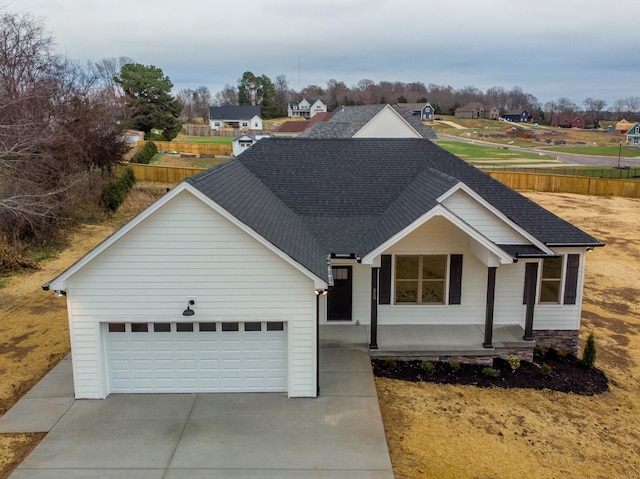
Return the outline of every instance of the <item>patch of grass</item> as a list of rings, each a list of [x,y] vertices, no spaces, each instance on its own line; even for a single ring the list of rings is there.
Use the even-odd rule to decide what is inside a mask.
[[[449,141],[439,141],[438,145],[457,156],[465,160],[511,160],[518,159],[535,160],[536,163],[542,161],[556,161],[553,157],[526,152],[482,145],[467,142]]]
[[[640,156],[640,149],[635,147],[623,146],[621,147],[612,145],[594,146],[589,146],[585,145],[583,146],[548,147],[544,149],[547,151],[553,151],[565,153],[569,153],[583,155],[618,157],[619,152],[621,157],[626,158],[631,158]]]
[[[172,141],[182,143],[189,143],[212,144],[223,144],[228,145],[232,144],[233,140],[233,136],[195,136],[179,135]]]

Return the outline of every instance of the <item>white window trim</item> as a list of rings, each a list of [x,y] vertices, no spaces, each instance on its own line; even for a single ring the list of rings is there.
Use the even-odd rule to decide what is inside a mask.
[[[544,258],[539,261],[539,271],[537,283],[537,305],[544,307],[564,306],[564,294],[566,277],[567,259],[567,254],[560,254],[561,260],[562,260],[560,284],[558,294],[558,302],[541,302]]]

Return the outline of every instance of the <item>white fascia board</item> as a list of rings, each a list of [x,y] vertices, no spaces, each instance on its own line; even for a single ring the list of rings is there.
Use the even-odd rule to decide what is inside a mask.
[[[259,242],[313,281],[315,289],[328,289],[328,284],[266,240],[219,205],[188,183],[183,181],[103,241],[73,265],[47,284],[49,290],[66,290],[68,279],[74,274],[147,218],[180,193],[187,191],[202,201],[226,219]]]
[[[528,240],[535,246],[537,247],[547,254],[553,255],[556,253],[526,230],[515,223],[511,220],[498,209],[491,204],[469,187],[462,182],[459,182],[438,198],[435,200],[441,203],[447,198],[459,190],[462,190],[487,209],[509,227]]]
[[[437,205],[404,229],[396,234],[372,251],[363,257],[361,261],[364,264],[373,264],[380,255],[394,244],[398,242],[410,234],[435,216],[441,216],[479,243],[499,258],[501,264],[509,264],[513,263],[513,257],[507,253],[485,236],[463,220],[442,205]]]

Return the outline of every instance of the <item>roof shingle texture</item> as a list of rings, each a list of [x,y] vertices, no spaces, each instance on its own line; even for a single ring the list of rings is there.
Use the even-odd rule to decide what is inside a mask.
[[[328,280],[326,256],[333,253],[364,256],[437,205],[436,199],[458,183],[463,182],[508,217],[541,241],[548,244],[600,245],[595,239],[429,141],[422,139],[282,139],[270,138],[261,140],[239,157],[186,180],[245,224],[322,279]]]

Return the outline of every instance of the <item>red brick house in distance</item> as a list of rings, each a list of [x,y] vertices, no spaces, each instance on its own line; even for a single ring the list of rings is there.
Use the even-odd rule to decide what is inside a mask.
[[[573,114],[554,114],[552,117],[551,126],[555,127],[566,128],[572,128],[585,129],[585,120],[584,116],[577,115]]]

